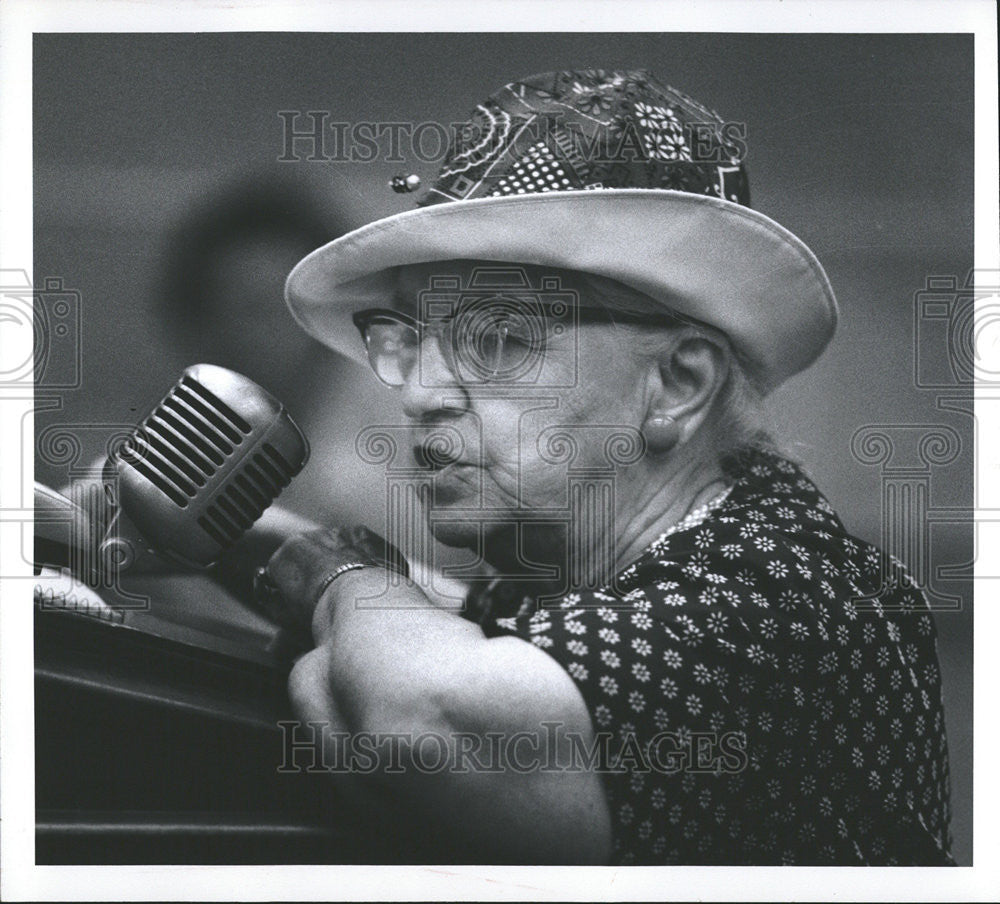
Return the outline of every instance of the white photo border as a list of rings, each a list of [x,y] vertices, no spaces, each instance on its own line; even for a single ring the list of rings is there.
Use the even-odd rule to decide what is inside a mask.
[[[994,900],[1000,884],[997,771],[990,766],[997,741],[994,688],[1000,684],[1000,661],[991,644],[1000,634],[1000,611],[983,604],[975,611],[975,757],[974,866],[949,870],[922,868],[551,867],[173,866],[56,867],[34,865],[34,750],[32,676],[32,612],[26,580],[4,585],[0,639],[2,737],[0,741],[2,896],[5,900],[133,900],[160,897],[199,900],[685,900]],[[535,31],[651,31],[823,33],[975,33],[976,143],[975,269],[1000,273],[997,213],[997,35],[994,3],[984,0],[671,0],[664,2],[536,2],[392,0],[361,4],[347,0],[227,3],[6,0],[0,6],[0,177],[2,220],[0,263],[4,269],[29,269],[32,258],[32,36],[44,32],[311,31],[511,31],[511,23],[531,22]],[[22,497],[33,472],[33,446],[15,449],[4,443],[0,509]],[[980,508],[1000,509],[1000,455],[995,445],[978,448],[977,487]],[[22,406],[0,405],[0,436],[32,435],[29,395]],[[26,567],[9,543],[19,525],[2,523],[0,574],[11,575]],[[1000,435],[994,406],[977,404],[981,439]],[[9,346],[2,354],[21,361],[31,349]],[[982,530],[980,558],[988,557],[989,534]],[[976,579],[982,601],[994,585]]]

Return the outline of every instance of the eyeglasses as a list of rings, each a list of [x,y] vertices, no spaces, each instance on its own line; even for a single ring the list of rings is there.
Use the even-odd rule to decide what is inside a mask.
[[[382,382],[391,387],[401,387],[408,381],[419,363],[421,342],[436,337],[439,350],[453,378],[464,383],[514,383],[537,371],[547,344],[554,338],[565,335],[569,327],[587,323],[626,323],[655,326],[676,325],[685,321],[672,313],[644,314],[614,311],[595,307],[571,307],[563,302],[544,307],[535,304],[524,306],[508,304],[469,305],[449,316],[422,321],[398,311],[387,309],[365,309],[354,314],[353,319],[362,336],[371,367]]]

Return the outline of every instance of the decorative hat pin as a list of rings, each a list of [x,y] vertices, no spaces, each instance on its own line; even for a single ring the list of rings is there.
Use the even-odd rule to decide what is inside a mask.
[[[415,191],[421,186],[421,180],[419,176],[415,174],[411,174],[406,176],[398,175],[393,177],[389,183],[394,192],[401,193],[410,193]]]

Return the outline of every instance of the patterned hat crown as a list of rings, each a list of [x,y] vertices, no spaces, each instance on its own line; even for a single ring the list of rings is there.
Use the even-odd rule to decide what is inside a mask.
[[[436,182],[419,202],[420,206],[468,199],[580,189],[643,188],[669,189],[714,197],[749,207],[749,186],[743,161],[746,153],[745,130],[740,123],[727,123],[716,113],[674,88],[661,84],[646,71],[571,70],[537,75],[508,84],[476,107],[472,120],[456,135]]]

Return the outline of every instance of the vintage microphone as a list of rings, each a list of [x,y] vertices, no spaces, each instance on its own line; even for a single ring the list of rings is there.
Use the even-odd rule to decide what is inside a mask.
[[[174,386],[108,460],[104,470],[104,488],[112,513],[97,557],[103,570],[112,574],[130,568],[152,554],[191,567],[204,568],[218,561],[247,531],[308,461],[309,449],[306,438],[280,402],[248,378],[216,365],[198,364],[187,368]]]

